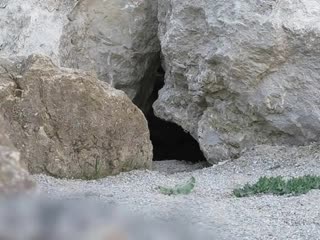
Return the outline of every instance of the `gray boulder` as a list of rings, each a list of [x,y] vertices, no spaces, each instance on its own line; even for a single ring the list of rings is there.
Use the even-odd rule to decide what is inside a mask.
[[[114,89],[108,84],[98,80],[95,75],[83,71],[56,67],[49,58],[37,55],[33,55],[22,61],[0,63],[0,67],[5,69],[0,76],[0,108],[4,113],[5,120],[11,125],[8,131],[11,140],[21,153],[23,162],[27,163],[30,173],[42,173],[57,177],[69,178],[92,179],[117,174],[121,172],[136,169],[143,169],[151,167],[152,155],[152,147],[149,136],[149,131],[143,114],[122,91]]]
[[[157,0],[137,0],[133,1],[121,0],[58,0],[39,1],[35,0],[0,0],[0,57],[28,56],[35,53],[50,56],[54,63],[64,67],[77,68],[96,71],[100,80],[106,81],[116,88],[122,90],[142,109],[147,110],[150,104],[148,100],[152,90],[155,79],[155,74],[159,64],[159,57],[160,45],[157,36]]]
[[[64,28],[63,34],[61,39],[60,48],[61,64],[66,67],[77,68],[88,70],[95,70],[101,80],[109,82],[113,87],[123,90],[141,109],[148,109],[148,99],[152,91],[155,79],[155,74],[159,66],[159,57],[160,45],[157,36],[158,25],[157,18],[157,0],[141,0],[137,1],[117,0],[110,0],[106,1],[98,0],[84,0],[79,2],[68,16],[69,22]]]
[[[320,134],[320,16],[320,2],[316,0],[234,0],[230,1],[220,0],[168,0],[159,2],[159,32],[164,60],[163,64],[166,71],[166,82],[154,107],[156,115],[166,120],[174,122],[181,126],[196,139],[209,162],[214,163],[237,156],[246,149],[257,144],[303,144],[319,140]]]
[[[0,53],[0,57],[28,56],[33,53],[40,53],[49,56],[57,63],[59,62],[59,48],[60,40],[64,25],[68,22],[67,15],[72,9],[78,0],[48,0],[44,1],[32,0],[0,0]]]

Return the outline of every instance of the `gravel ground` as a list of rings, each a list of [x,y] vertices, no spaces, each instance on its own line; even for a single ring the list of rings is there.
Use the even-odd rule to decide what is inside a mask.
[[[320,191],[314,190],[302,196],[277,196],[267,195],[243,198],[236,198],[231,194],[234,188],[243,186],[246,182],[254,182],[261,176],[281,176],[290,177],[311,174],[320,175],[320,146],[313,145],[305,147],[288,147],[260,146],[250,150],[237,160],[230,161],[211,167],[206,167],[202,164],[191,165],[184,162],[172,160],[170,161],[154,162],[153,171],[134,171],[94,181],[66,180],[56,179],[42,175],[34,176],[38,183],[40,192],[59,199],[64,198],[72,199],[83,198],[98,199],[119,206],[131,212],[163,220],[178,219],[190,224],[194,228],[218,235],[217,239],[236,240],[249,239],[278,239],[313,240],[320,239]],[[166,196],[161,194],[156,190],[156,186],[173,186],[188,180],[193,175],[196,179],[196,187],[191,194],[184,196]]]

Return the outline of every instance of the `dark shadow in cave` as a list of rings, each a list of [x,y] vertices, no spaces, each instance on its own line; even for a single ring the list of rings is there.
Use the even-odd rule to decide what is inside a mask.
[[[153,142],[153,152],[155,161],[168,160],[183,160],[196,163],[197,162],[205,161],[205,159],[197,141],[188,133],[184,131],[181,127],[174,123],[168,122],[161,119],[155,116],[152,107],[146,115],[148,121],[152,144]],[[164,83],[164,72],[162,68],[158,69],[158,73],[155,85],[150,101],[154,102],[158,97],[158,91],[163,87]]]

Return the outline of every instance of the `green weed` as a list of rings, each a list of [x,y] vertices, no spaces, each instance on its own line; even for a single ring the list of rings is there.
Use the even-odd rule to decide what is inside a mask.
[[[160,192],[161,193],[167,195],[176,195],[183,194],[185,195],[191,193],[191,192],[195,186],[195,182],[196,182],[194,177],[191,177],[189,181],[184,184],[178,185],[172,188],[163,187],[159,186],[158,188]]]
[[[246,197],[256,195],[266,194],[283,195],[291,194],[292,195],[299,195],[304,194],[308,192],[313,189],[320,189],[320,177],[318,176],[306,175],[301,177],[295,177],[288,180],[282,179],[284,178],[280,176],[276,177],[261,177],[256,184],[246,184],[243,188],[235,189],[232,193],[237,197]]]

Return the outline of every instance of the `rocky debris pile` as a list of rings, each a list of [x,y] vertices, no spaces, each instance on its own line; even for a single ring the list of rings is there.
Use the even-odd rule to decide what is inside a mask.
[[[23,162],[27,163],[30,173],[44,173],[52,176],[64,178],[94,179],[135,169],[143,169],[151,167],[152,157],[152,147],[149,136],[149,131],[143,114],[122,91],[116,90],[106,83],[98,80],[95,75],[79,70],[68,69],[55,66],[49,58],[38,55],[33,55],[21,61],[11,62],[4,59],[0,73],[0,108],[4,113],[5,120],[9,123],[8,133],[15,146],[20,150]]]
[[[27,192],[31,192],[35,187],[35,183],[29,174],[20,161],[20,156],[19,152],[15,149],[8,138],[5,133],[5,123],[0,115],[0,195],[1,197],[14,194],[18,194]]]
[[[239,0],[235,1],[213,0],[200,1],[196,0],[182,0],[172,1],[159,1],[159,32],[166,75],[165,84],[154,107],[157,116],[176,123],[192,134],[198,141],[208,161],[212,163],[238,156],[244,149],[257,144],[305,144],[320,139],[320,111],[319,107],[320,85],[320,24],[320,2],[315,0],[285,0],[281,1],[267,0],[262,1],[252,0]]]

